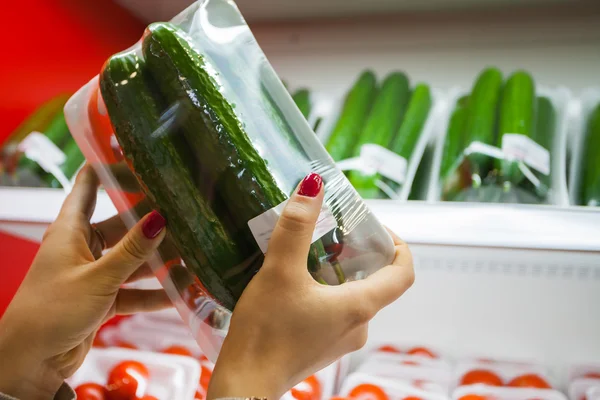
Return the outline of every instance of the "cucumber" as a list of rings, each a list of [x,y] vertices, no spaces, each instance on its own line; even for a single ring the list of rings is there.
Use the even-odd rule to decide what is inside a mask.
[[[350,157],[354,152],[359,135],[366,120],[377,92],[377,84],[375,75],[372,71],[368,70],[362,73],[347,95],[338,119],[325,146],[330,155],[336,162]]]
[[[294,101],[306,119],[308,119],[310,115],[311,110],[311,106],[310,93],[308,89],[299,89],[294,93],[292,97]]]
[[[442,181],[446,179],[446,177],[452,173],[462,155],[463,150],[465,149],[464,138],[465,126],[467,111],[468,96],[464,96],[456,102],[456,106],[450,118],[446,135],[444,142],[440,171],[440,177]]]
[[[74,139],[71,136],[67,141],[63,148],[64,153],[66,158],[64,163],[60,167],[60,168],[67,179],[71,179],[82,165],[85,161],[85,158]],[[46,181],[50,187],[58,188],[63,187],[53,175],[49,175]]]
[[[405,114],[402,123],[391,144],[391,150],[408,161],[409,161],[427,120],[432,104],[432,99],[430,89],[428,85],[423,83],[418,83],[414,88]],[[383,179],[384,183],[395,191],[401,188],[399,184],[388,179]]]
[[[285,201],[289,197],[278,186],[266,162],[257,151],[234,111],[233,107],[223,95],[203,57],[192,47],[186,34],[170,23],[153,23],[147,28],[142,41],[143,54],[150,72],[168,103],[177,106],[179,127],[194,155],[201,164],[214,192],[223,199],[235,229],[235,236],[255,242],[248,225],[248,221]],[[314,273],[319,269],[324,250],[320,241],[312,245],[308,263],[309,270]]]
[[[551,100],[546,97],[538,97],[536,103],[536,119],[534,132],[532,139],[537,143],[549,151],[552,152],[554,140],[556,133],[556,112]],[[552,170],[549,175],[539,174],[540,183],[544,186],[546,190],[550,187]]]
[[[101,74],[100,88],[118,141],[154,209],[158,210],[166,218],[169,235],[188,267],[199,277],[215,299],[229,309],[233,309],[237,300],[262,261],[262,255],[249,256],[243,247],[234,240],[220,218],[201,194],[192,171],[196,172],[195,161],[189,150],[189,146],[178,131],[169,128],[168,121],[160,117],[166,109],[165,104],[159,96],[142,60],[134,52],[130,51],[110,57]]]
[[[500,110],[497,147],[502,148],[502,142],[504,134],[520,134],[532,139],[534,132],[534,120],[536,104],[535,89],[535,85],[533,79],[530,74],[524,71],[516,71],[506,81],[503,91]],[[514,185],[517,185],[523,181],[524,176],[519,167],[519,162],[497,159],[495,163],[497,168],[500,172],[501,179]]]
[[[395,72],[386,77],[376,98],[364,127],[361,132],[353,156],[358,156],[363,145],[372,143],[383,147],[388,148],[404,117],[410,95],[409,81],[405,74],[400,72]],[[365,198],[375,198],[379,196],[380,190],[375,183],[382,178],[379,174],[371,174],[353,170],[349,174],[349,180],[361,196]]]
[[[593,206],[597,207],[600,206],[600,170],[599,166],[600,156],[600,102],[593,110],[588,118],[581,163],[582,167],[581,171],[580,186],[580,201],[582,205]]]
[[[472,143],[477,141],[484,144],[496,146],[496,132],[497,116],[503,81],[502,74],[497,68],[487,68],[481,72],[475,83],[470,95],[467,108],[467,113],[465,125],[465,134],[464,149]],[[484,154],[474,153],[468,156],[469,163],[471,167],[471,174],[476,175],[483,180],[492,168],[493,160],[490,156]]]

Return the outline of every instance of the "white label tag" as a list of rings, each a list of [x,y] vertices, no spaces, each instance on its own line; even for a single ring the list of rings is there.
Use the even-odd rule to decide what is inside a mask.
[[[65,190],[70,191],[71,185],[69,181],[64,175],[60,167],[66,160],[65,154],[50,140],[42,133],[34,131],[25,137],[19,144],[18,148],[20,152],[24,153],[26,157],[34,161],[45,171],[55,176]]]
[[[550,175],[550,155],[549,151],[525,135],[519,134],[504,134],[502,138],[502,150],[508,159],[521,161],[527,165],[545,175]]]
[[[374,144],[364,144],[361,148],[359,157],[343,160],[337,163],[338,167],[344,171],[353,170],[357,170],[367,174],[374,174],[378,173],[383,176],[399,184],[403,183],[405,179],[407,167],[407,160],[393,152],[381,146]]]
[[[288,200],[287,200],[258,216],[248,221],[248,225],[259,247],[263,253],[267,253],[268,244],[275,226]],[[313,243],[319,239],[324,235],[337,227],[337,221],[325,203],[322,207],[316,224],[311,243]]]
[[[481,142],[476,141],[471,143],[464,151],[465,156],[472,154],[483,154],[495,158],[500,159],[504,159],[504,154],[501,149]]]

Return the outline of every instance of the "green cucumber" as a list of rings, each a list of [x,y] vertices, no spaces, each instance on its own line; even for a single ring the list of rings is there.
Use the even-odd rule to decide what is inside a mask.
[[[398,155],[404,158],[408,163],[422,132],[430,112],[432,105],[432,98],[429,86],[423,83],[419,83],[414,88],[405,114],[400,127],[391,144],[391,150]],[[400,184],[384,178],[383,182],[396,191],[400,188]]]
[[[82,165],[85,161],[85,158],[74,139],[70,137],[62,150],[65,155],[65,162],[59,167],[67,179],[71,179]],[[54,176],[50,175],[46,180],[50,187],[58,188],[63,187]]]
[[[311,104],[310,93],[308,89],[299,89],[294,93],[292,97],[294,101],[306,119],[308,119],[310,115],[311,109]]]
[[[440,177],[443,182],[447,176],[451,174],[459,161],[462,157],[462,153],[465,147],[464,141],[465,123],[466,121],[468,96],[465,96],[457,101],[456,106],[452,114],[448,123],[448,127],[444,143],[440,171]]]
[[[325,147],[331,156],[335,161],[339,161],[351,157],[353,153],[361,131],[367,118],[377,92],[377,84],[375,74],[369,70],[362,73],[349,92],[346,97],[337,122],[330,135]]]
[[[169,130],[169,121],[163,117],[166,107],[156,90],[143,61],[133,51],[112,56],[101,73],[100,88],[117,138],[125,156],[130,162],[152,206],[166,218],[169,235],[188,267],[198,276],[209,291],[223,306],[232,309],[244,288],[258,268],[256,262],[262,262],[262,255],[255,253],[253,257],[235,240],[198,189],[195,175],[192,171],[197,172],[195,161],[179,131]]]
[[[400,72],[394,72],[385,79],[376,98],[367,120],[359,136],[353,156],[358,156],[364,144],[374,144],[388,148],[404,117],[410,95],[409,81],[405,74]],[[354,187],[363,198],[374,198],[379,197],[380,190],[375,183],[382,178],[377,173],[371,174],[358,171],[351,171],[348,178]]]
[[[580,177],[580,204],[590,206],[600,206],[600,110],[600,102],[592,111],[588,119],[583,145],[582,159],[581,162],[582,167]]]
[[[236,236],[254,240],[248,225],[248,221],[285,201],[289,196],[279,188],[268,166],[255,147],[234,111],[233,107],[223,95],[202,55],[195,50],[186,34],[170,23],[153,23],[147,28],[142,41],[142,50],[149,70],[168,103],[177,106],[179,126],[194,155],[202,165],[205,173],[212,183],[213,190],[224,200],[236,230]],[[315,242],[308,261],[309,270],[314,273],[320,268],[320,260],[324,252],[321,242]]]
[[[551,100],[546,97],[537,97],[535,130],[532,138],[534,141],[549,151],[552,152],[556,130],[556,112]],[[544,186],[546,190],[550,187],[552,171],[551,170],[549,175],[539,174],[540,183]]]
[[[474,85],[468,102],[465,126],[465,134],[464,148],[468,147],[472,142],[479,142],[492,146],[496,146],[496,134],[497,114],[502,88],[503,79],[502,74],[497,68],[488,68],[481,72]],[[468,156],[472,175],[476,175],[482,180],[486,177],[493,165],[493,159],[488,155],[477,153],[473,153]]]
[[[502,142],[504,134],[519,134],[531,138],[534,133],[534,120],[536,104],[535,87],[534,81],[530,74],[524,71],[517,71],[508,78],[505,84],[502,96],[500,110],[498,134],[497,146],[502,149]],[[502,159],[495,162],[497,168],[500,172],[501,179],[506,182],[516,185],[522,182],[524,176],[519,167],[519,162]]]

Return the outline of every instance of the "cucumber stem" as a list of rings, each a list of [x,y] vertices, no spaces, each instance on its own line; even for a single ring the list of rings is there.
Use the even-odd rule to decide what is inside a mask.
[[[331,263],[339,283],[340,284],[342,284],[346,282],[346,277],[341,265],[339,261],[337,260],[332,260]]]

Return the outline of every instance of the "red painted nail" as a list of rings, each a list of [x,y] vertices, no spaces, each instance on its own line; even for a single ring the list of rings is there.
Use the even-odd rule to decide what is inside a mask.
[[[166,224],[165,218],[157,211],[152,211],[149,215],[144,222],[142,226],[142,230],[145,236],[149,239],[153,239],[162,231]]]
[[[298,194],[305,196],[312,197],[316,197],[321,190],[323,183],[322,179],[320,175],[316,173],[311,173],[305,177],[301,183],[299,189]]]

